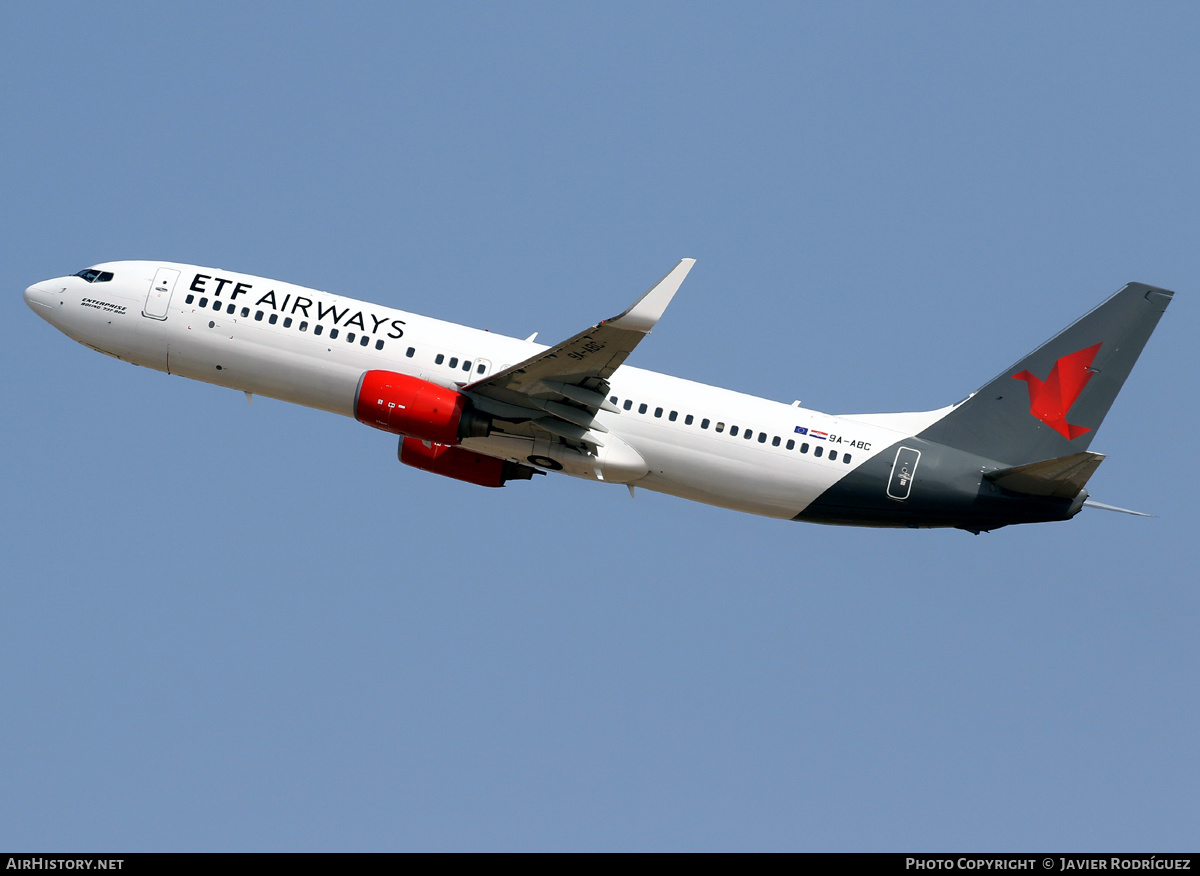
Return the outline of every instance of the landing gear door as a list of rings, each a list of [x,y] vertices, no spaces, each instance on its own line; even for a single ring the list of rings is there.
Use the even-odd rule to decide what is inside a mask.
[[[890,498],[900,501],[906,500],[909,496],[916,470],[920,457],[920,451],[906,447],[900,447],[897,452],[887,489],[887,494]]]
[[[168,308],[173,291],[180,274],[179,270],[168,268],[158,268],[151,284],[143,311],[144,316],[155,319],[163,320],[167,318]]]

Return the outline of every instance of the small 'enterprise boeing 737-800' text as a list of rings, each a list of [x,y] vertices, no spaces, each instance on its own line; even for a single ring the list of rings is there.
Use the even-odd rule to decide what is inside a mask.
[[[260,277],[179,263],[144,261],[110,262],[30,286],[23,295],[33,311],[69,337],[100,352],[137,365],[349,416],[373,428],[400,435],[399,460],[420,469],[491,488],[546,472],[646,489],[758,515],[831,524],[900,527],[955,527],[977,533],[1011,524],[1071,519],[1085,505],[1110,508],[1090,500],[1084,485],[1105,457],[1087,448],[1174,293],[1135,282],[1127,286],[958,404],[930,412],[830,415],[632,367],[623,363],[659,319],[695,262],[685,258],[627,310],[551,347]]]

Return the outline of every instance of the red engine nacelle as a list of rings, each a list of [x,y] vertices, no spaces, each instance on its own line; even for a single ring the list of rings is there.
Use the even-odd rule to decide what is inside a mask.
[[[456,445],[465,437],[486,437],[490,430],[490,418],[475,411],[467,398],[458,392],[421,379],[393,372],[374,370],[365,372],[360,380],[355,399],[355,416],[362,423],[388,432],[410,436],[444,445]]]
[[[460,447],[453,447],[435,443],[430,446],[415,438],[407,437],[402,439],[398,451],[400,462],[419,469],[487,487],[502,487],[507,480],[518,479],[531,479],[534,469],[504,460],[478,454]]]

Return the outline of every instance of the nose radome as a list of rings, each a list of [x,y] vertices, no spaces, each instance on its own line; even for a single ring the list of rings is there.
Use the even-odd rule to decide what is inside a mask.
[[[24,291],[24,299],[28,306],[40,315],[44,315],[45,311],[51,310],[52,305],[52,294],[44,282],[31,285]]]

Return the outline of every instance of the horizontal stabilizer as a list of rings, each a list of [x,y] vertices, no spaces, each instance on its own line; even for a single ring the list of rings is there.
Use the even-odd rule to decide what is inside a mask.
[[[1105,455],[1084,451],[1070,455],[986,473],[984,477],[1005,489],[1028,495],[1068,499],[1076,496],[1104,459]]]
[[[1138,516],[1153,518],[1155,515],[1123,508],[1098,502],[1088,499],[1083,502],[1084,507],[1090,507],[1110,511],[1123,513]]]

